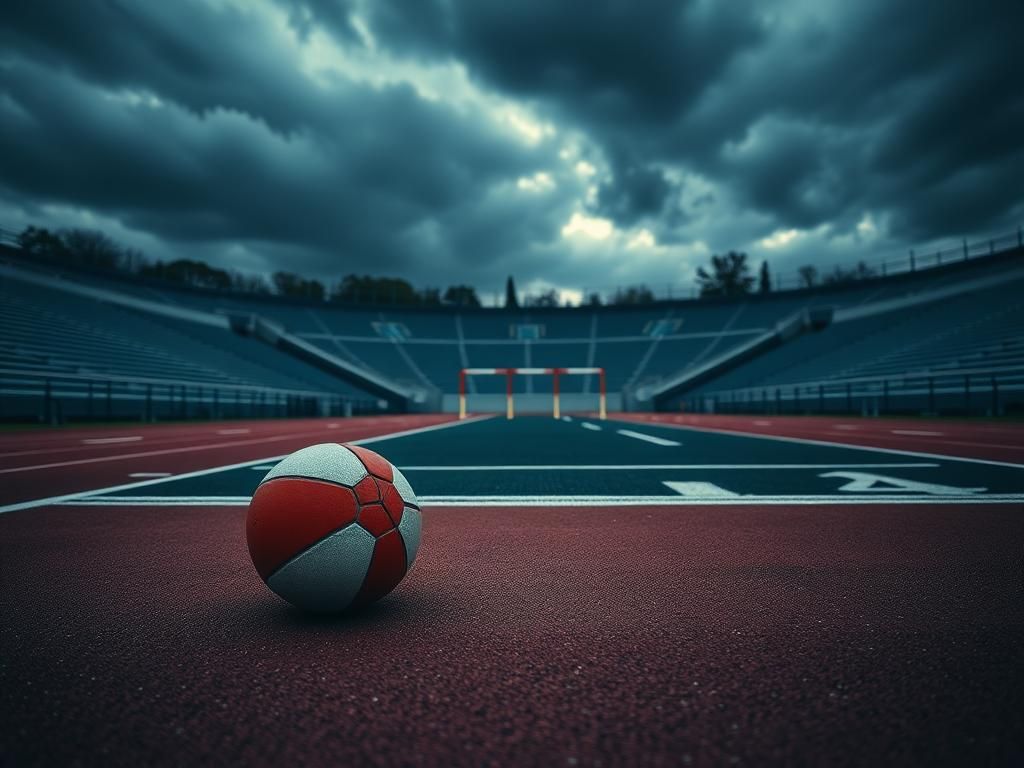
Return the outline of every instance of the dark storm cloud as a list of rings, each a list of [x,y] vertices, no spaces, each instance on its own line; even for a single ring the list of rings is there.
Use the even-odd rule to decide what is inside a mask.
[[[325,96],[265,47],[251,44],[267,33],[245,15],[193,5],[193,13],[153,17],[104,3],[95,37],[69,34],[76,21],[44,13],[36,5],[3,36],[11,52],[0,67],[4,96],[0,129],[0,184],[26,195],[100,210],[128,225],[177,241],[267,241],[309,247],[297,268],[327,272],[345,269],[429,271],[424,261],[435,255],[409,237],[421,224],[482,195],[494,182],[534,171],[544,158],[528,149],[513,152],[494,129],[461,119],[448,105],[421,100],[409,86],[373,87],[341,81]],[[434,248],[445,251],[458,231],[440,231]],[[491,234],[522,242],[511,227],[490,227]],[[195,28],[203,29],[206,42],[198,45]],[[492,242],[490,254],[505,246]],[[250,45],[238,43],[238,30]]]
[[[841,4],[785,2],[750,5],[699,2],[558,4],[539,0],[514,3],[458,0],[411,4],[378,0],[364,7],[372,30],[383,43],[427,57],[453,56],[466,62],[474,76],[501,90],[544,103],[594,138],[612,158],[637,157],[634,163],[613,162],[614,178],[600,189],[599,210],[625,224],[662,211],[668,186],[649,164],[674,163],[706,173],[735,190],[741,200],[775,217],[782,226],[813,226],[843,215],[851,205],[890,212],[898,233],[920,238],[989,227],[1021,200],[1007,188],[1007,167],[1022,171],[1023,90],[1019,85],[1019,31],[1024,25],[1024,5],[1014,0],[998,0],[980,5],[951,1],[927,4],[882,2]],[[766,132],[753,157],[742,159],[728,155],[728,143],[740,141],[763,120],[777,115],[791,128]],[[972,195],[952,221],[941,190],[931,191],[933,185]]]
[[[243,243],[262,265],[328,274],[351,270],[400,272],[422,284],[474,280],[496,287],[509,272],[582,284],[594,279],[584,249],[621,248],[641,227],[672,247],[751,248],[775,230],[823,231],[821,247],[847,236],[869,215],[893,248],[941,237],[991,233],[1024,213],[1019,182],[1024,173],[1024,92],[1019,83],[1018,30],[1024,27],[1024,3],[998,0],[982,4],[817,0],[551,3],[547,0],[270,0],[263,2],[38,2],[6,7],[0,31],[0,201],[21,200],[21,211],[89,211],[163,242],[225,260],[230,245]],[[571,215],[580,212],[611,219],[620,229],[613,239],[569,242],[560,233]],[[359,64],[313,74],[300,57],[319,51],[325,37]],[[666,280],[667,257],[630,251],[637,279]],[[524,139],[500,117],[510,105],[552,128]],[[426,93],[415,78],[435,70],[449,73]],[[595,167],[593,175],[577,170],[579,159]]]

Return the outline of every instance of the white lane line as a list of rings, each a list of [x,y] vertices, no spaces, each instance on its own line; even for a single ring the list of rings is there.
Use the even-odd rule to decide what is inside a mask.
[[[100,494],[111,493],[213,474],[270,462],[278,462],[288,454],[280,455],[188,472],[163,478],[158,478],[48,497],[0,506],[0,514],[54,504],[58,504]],[[371,437],[348,441],[348,444],[360,445],[412,435],[465,425],[494,417],[490,414],[463,419]],[[245,443],[230,443],[227,445],[236,445]]]
[[[173,473],[167,472],[138,472],[127,475],[131,478],[155,478],[168,477]]]
[[[99,445],[120,443],[135,442],[143,440],[143,436],[136,435],[134,436],[128,436],[101,438],[81,439],[82,444],[95,445]]]
[[[666,423],[660,426],[674,429],[695,432],[722,434],[753,439],[789,442],[798,444],[822,446],[896,455],[917,457],[935,460],[949,461],[1024,469],[1024,464],[935,453],[914,451],[904,449],[884,448],[841,442],[755,433],[719,427],[707,427],[670,423]]]
[[[727,506],[856,505],[863,506],[883,504],[897,505],[914,504],[940,505],[1017,504],[1024,502],[1024,494],[999,494],[958,496],[910,495],[905,494],[861,496],[852,494],[836,495],[777,495],[767,496],[749,495],[727,496],[716,495],[698,496],[663,495],[586,495],[582,496],[556,495],[418,496],[421,506],[484,507],[605,506],[666,506],[677,507],[722,505]],[[251,499],[247,496],[115,496],[106,497],[74,498],[52,503],[64,506],[247,506]]]
[[[260,471],[268,471],[272,469],[276,465],[260,465],[256,466],[250,467],[251,470]]]
[[[602,429],[600,426],[589,422],[582,422],[581,426],[586,429],[593,431],[601,431]]]
[[[682,444],[679,442],[637,432],[631,430],[619,429],[618,434],[652,443],[653,444],[664,446],[678,446]]]
[[[756,420],[752,423],[757,426],[769,426],[773,423],[771,421],[763,420]]]
[[[875,468],[934,468],[941,465],[931,462],[914,462],[910,463],[839,463],[817,464],[672,464],[562,465],[403,465],[399,467],[402,472],[439,472],[494,471],[605,471],[656,470],[778,470],[860,469]]]
[[[939,431],[915,430],[895,430],[890,430],[892,434],[914,436],[942,436],[946,433]]]
[[[251,432],[251,430],[246,428],[232,428],[230,429],[220,429],[215,432],[219,435],[226,435],[247,434]]]
[[[276,442],[298,438],[318,436],[321,432],[312,432],[294,433],[226,442],[196,445],[165,449],[157,449],[126,454],[96,457],[35,465],[23,466],[0,469],[0,475],[5,474],[32,471],[51,468],[122,460],[141,457],[158,456],[180,453]],[[387,438],[429,429],[423,428],[394,433]],[[467,423],[491,416],[488,415],[465,420],[461,423]],[[432,427],[442,427],[450,425],[449,421]],[[345,442],[361,444],[359,440]]]
[[[690,498],[738,498],[740,494],[724,489],[710,482],[699,481],[693,482],[663,481],[663,485],[674,491],[682,496]]]
[[[327,429],[336,429],[340,427],[341,425],[337,423],[333,422],[332,423],[328,423],[326,426]]]
[[[195,445],[165,449],[157,449],[117,455],[96,457],[35,465],[23,466],[0,469],[0,474],[4,474],[33,471],[52,468],[123,460],[135,458],[158,456],[230,447],[238,447],[263,443],[269,443],[304,437],[310,437],[322,434],[319,432],[306,432],[243,440]]]

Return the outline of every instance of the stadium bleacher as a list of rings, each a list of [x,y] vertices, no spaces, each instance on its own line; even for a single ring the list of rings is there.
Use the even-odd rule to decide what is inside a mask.
[[[203,323],[67,292],[65,284],[20,281],[15,269],[0,282],[4,418],[14,417],[14,400],[63,375],[61,388],[74,402],[107,380],[120,382],[138,401],[143,384],[174,397],[207,402],[218,387],[264,403],[299,398],[365,410],[382,406],[366,388],[263,341],[230,331],[225,316],[259,316],[352,366],[403,387],[433,393],[429,402],[451,408],[460,368],[551,367],[603,367],[613,407],[740,408],[768,399],[794,409],[861,407],[881,390],[895,402],[906,377],[933,381],[927,404],[919,381],[916,398],[900,400],[908,409],[938,409],[961,398],[944,398],[953,374],[974,376],[975,407],[982,408],[979,387],[1001,388],[1002,407],[1013,404],[1024,359],[1024,306],[1019,251],[911,274],[816,290],[789,291],[734,300],[676,301],[634,306],[498,309],[370,307],[284,301],[271,297],[228,295],[135,283],[126,277],[76,275],[74,281],[143,300],[150,306],[176,307],[221,319],[221,323]],[[810,330],[718,370],[718,362],[815,306],[835,310],[835,320],[817,332]],[[710,366],[700,383],[657,403],[636,395]],[[596,376],[563,378],[561,392],[582,397],[597,393]],[[518,393],[550,397],[551,377],[522,377],[514,383]],[[499,396],[506,388],[500,377],[472,377],[468,394]],[[8,263],[20,269],[33,267],[16,259]]]

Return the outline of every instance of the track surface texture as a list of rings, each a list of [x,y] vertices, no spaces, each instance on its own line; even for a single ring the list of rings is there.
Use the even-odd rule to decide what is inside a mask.
[[[332,618],[306,616],[272,596],[253,569],[244,545],[245,500],[275,458],[300,446],[284,440],[181,464],[177,452],[148,467],[172,475],[0,515],[0,764],[625,765],[1020,765],[1024,759],[1024,471],[1015,455],[1023,436],[1014,426],[989,443],[1007,446],[981,463],[937,457],[954,451],[918,434],[915,446],[876,442],[881,451],[839,446],[826,423],[857,425],[858,439],[891,421],[784,421],[771,426],[642,424],[623,420],[490,419],[445,426],[445,416],[363,428],[366,444],[403,468],[424,504],[424,538],[415,567],[393,594],[359,613]],[[124,482],[88,482],[88,464],[65,466],[66,486],[79,492]],[[266,424],[307,443],[324,441],[315,422]],[[33,435],[43,446],[79,445],[63,431]],[[210,425],[193,425],[193,444],[245,437],[210,434]],[[804,438],[816,444],[721,433],[725,429]],[[906,429],[949,432],[951,424],[915,422]],[[5,482],[1,504],[22,503]],[[37,498],[63,492],[42,483]],[[233,465],[181,478],[176,474]]]

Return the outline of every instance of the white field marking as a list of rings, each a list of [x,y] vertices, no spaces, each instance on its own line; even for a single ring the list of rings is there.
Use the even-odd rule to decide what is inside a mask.
[[[756,420],[752,423],[757,426],[769,426],[773,423],[771,421],[763,420]]]
[[[248,461],[215,467],[159,478],[54,496],[0,506],[0,514],[52,504],[58,504],[100,494],[111,493],[213,474],[270,462],[277,462],[284,458],[287,454]],[[348,444],[358,445],[459,426],[491,418],[491,414],[463,419],[371,437],[348,441]]]
[[[934,468],[941,465],[930,462],[915,462],[913,463],[839,463],[817,464],[641,464],[619,465],[404,465],[398,468],[403,472],[418,471],[422,472],[439,471],[463,472],[470,471],[621,471],[634,470],[748,470],[752,469],[791,470],[805,470],[854,468],[858,469],[897,468]]]
[[[637,432],[631,430],[619,429],[618,434],[652,443],[657,445],[666,446],[677,446],[681,445],[679,442]]]
[[[297,438],[319,436],[321,432],[311,432],[295,433],[227,442],[204,444],[115,455],[72,460],[67,461],[0,469],[0,474],[5,474],[76,465],[122,460],[127,459],[215,449],[227,447],[237,447],[262,443],[278,442]],[[466,420],[462,423],[491,417],[489,415]],[[406,432],[395,432],[394,436],[401,436]],[[361,441],[345,441],[355,444],[361,444]],[[451,422],[446,422],[435,426],[444,426]],[[416,432],[420,430],[410,430],[407,432]]]
[[[840,442],[754,433],[716,427],[700,427],[681,424],[667,423],[662,426],[674,429],[725,434],[754,439],[770,440],[831,447],[932,459],[1024,469],[1024,464],[994,460],[973,458],[927,452],[921,452],[901,449],[874,447]]]
[[[770,496],[742,495],[731,497],[714,496],[646,495],[603,495],[581,496],[552,495],[500,496],[420,496],[421,507],[429,510],[429,506],[476,507],[618,506],[719,506],[867,505],[890,504],[895,505],[918,504],[936,505],[945,504],[1019,504],[1024,502],[1024,494],[998,494],[961,496],[932,496],[882,495],[860,496],[847,494],[843,495],[774,495]],[[52,503],[63,506],[247,506],[251,499],[246,496],[116,496],[110,497],[72,498]]]
[[[268,471],[274,468],[275,465],[260,465],[258,466],[254,466],[249,469],[259,471]]]
[[[600,426],[589,422],[582,422],[581,426],[586,429],[593,431],[601,431],[602,429]]]
[[[819,474],[822,478],[838,477],[849,481],[838,489],[842,491],[865,493],[912,493],[947,496],[951,495],[958,496],[984,492],[988,489],[984,487],[975,487],[971,488],[941,485],[869,473],[844,471],[838,471]]]
[[[892,434],[915,436],[942,436],[946,433],[938,431],[914,430],[897,430],[890,430]]]
[[[228,435],[243,434],[247,434],[251,432],[251,430],[247,428],[233,428],[229,429],[220,429],[215,432],[219,435]]]
[[[142,441],[144,436],[136,435],[134,436],[128,436],[101,438],[82,439],[81,442],[88,445],[99,445],[121,443]]]
[[[172,474],[168,472],[137,472],[129,474],[129,478],[150,478],[167,477]]]
[[[562,415],[561,420],[565,422],[570,422],[573,420],[572,417],[568,416],[563,416]]]
[[[684,497],[705,498],[737,498],[740,494],[724,489],[712,483],[700,481],[694,482],[662,481],[664,485]]]
[[[839,430],[846,430],[851,431],[860,429],[860,425],[840,424],[836,424],[832,427]]]

